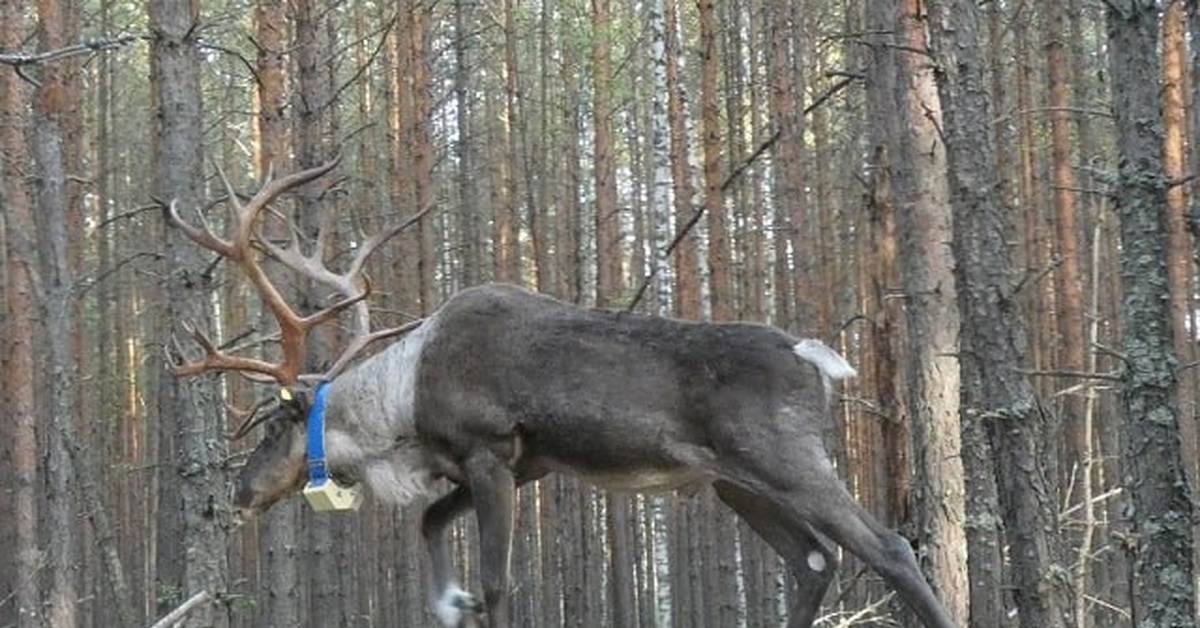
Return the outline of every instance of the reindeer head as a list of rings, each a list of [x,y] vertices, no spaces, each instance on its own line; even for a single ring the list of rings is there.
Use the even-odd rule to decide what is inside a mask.
[[[229,238],[215,236],[202,216],[198,226],[182,219],[174,202],[167,207],[167,219],[194,242],[237,265],[258,292],[278,324],[277,342],[281,358],[278,363],[225,351],[204,332],[190,327],[186,330],[203,352],[199,358],[189,358],[179,342],[174,342],[166,355],[174,375],[182,377],[210,371],[240,372],[260,381],[273,381],[284,388],[270,406],[260,405],[241,426],[234,438],[242,437],[258,424],[266,425],[266,435],[250,456],[237,481],[233,505],[239,515],[261,511],[304,486],[306,462],[305,418],[312,398],[299,382],[303,380],[330,380],[370,343],[414,328],[419,321],[373,332],[366,300],[371,288],[361,270],[373,251],[422,217],[423,212],[391,225],[361,242],[343,273],[326,267],[324,257],[329,239],[325,227],[336,221],[324,220],[320,232],[305,253],[296,224],[267,206],[287,191],[313,181],[332,170],[339,161],[335,159],[323,165],[274,180],[269,172],[263,185],[244,205],[222,172],[231,213]],[[289,305],[260,264],[264,256],[330,290],[339,299],[325,309],[302,316]],[[346,312],[350,315],[353,334],[341,353],[324,374],[302,375],[310,332],[319,325],[334,321]],[[291,235],[289,242],[279,243],[262,235],[264,221],[278,220]]]
[[[249,517],[264,511],[281,499],[299,490],[304,485],[306,477],[306,419],[310,405],[310,397],[307,391],[285,387],[280,389],[276,399],[269,406],[251,414],[233,437],[239,439],[260,423],[265,426],[265,434],[248,458],[234,485],[233,502],[235,523],[240,523]]]

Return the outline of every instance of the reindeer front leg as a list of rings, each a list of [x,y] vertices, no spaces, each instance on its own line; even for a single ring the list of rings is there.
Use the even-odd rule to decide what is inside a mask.
[[[481,554],[480,571],[488,628],[509,628],[509,595],[510,559],[514,512],[513,507],[516,483],[513,471],[497,456],[488,449],[473,454],[465,461],[464,468],[476,512],[479,531]]]
[[[482,610],[479,601],[460,587],[455,576],[451,550],[445,534],[446,527],[456,518],[471,506],[471,495],[467,487],[457,486],[451,492],[437,500],[425,510],[422,520],[422,532],[430,558],[430,605],[440,623],[447,628],[465,628],[468,614]]]

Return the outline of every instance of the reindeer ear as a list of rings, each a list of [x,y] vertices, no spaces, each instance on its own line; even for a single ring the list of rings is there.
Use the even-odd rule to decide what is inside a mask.
[[[281,407],[287,411],[288,418],[296,419],[303,418],[307,410],[308,402],[307,395],[304,391],[285,386],[279,389],[277,396]]]

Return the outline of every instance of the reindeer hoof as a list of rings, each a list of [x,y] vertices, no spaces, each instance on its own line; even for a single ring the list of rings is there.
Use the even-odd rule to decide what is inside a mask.
[[[479,613],[482,609],[482,605],[474,596],[455,585],[450,585],[442,594],[435,605],[434,612],[441,624],[447,628],[466,628],[469,615]]]

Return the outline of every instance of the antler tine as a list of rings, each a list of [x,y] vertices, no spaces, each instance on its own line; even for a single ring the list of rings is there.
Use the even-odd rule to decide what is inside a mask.
[[[392,238],[418,222],[435,208],[432,204],[416,214],[401,222],[394,224],[370,237],[362,246],[348,268],[346,275],[354,276],[359,274],[366,261],[374,251]]]
[[[363,274],[363,267],[372,253],[392,238],[419,221],[432,210],[432,205],[405,220],[394,224],[371,236],[359,250],[345,272],[336,278],[340,287],[334,287],[347,299],[330,307],[326,310],[343,309],[355,306],[357,319],[355,333],[341,354],[321,377],[325,379],[331,379],[357,355],[372,343],[410,330],[419,325],[420,321],[412,322],[393,328],[370,332],[370,314],[363,303],[372,290],[369,278]],[[360,291],[355,280],[360,276],[363,282],[363,286]]]
[[[242,208],[243,220],[248,226],[254,223],[259,213],[276,198],[285,192],[314,180],[328,173],[340,163],[340,154],[329,161],[318,166],[290,174],[280,179],[273,179],[271,171],[259,190]]]
[[[258,359],[227,354],[218,349],[206,333],[189,325],[184,325],[184,330],[203,351],[204,357],[194,360],[187,360],[177,338],[172,338],[172,346],[178,359],[170,351],[166,351],[170,370],[177,378],[194,375],[209,371],[240,371],[258,373],[270,376],[275,379],[279,379],[282,370],[278,365]]]
[[[374,342],[411,331],[420,325],[425,319],[418,319],[396,327],[380,330],[366,334],[361,334],[355,337],[339,357],[318,379],[329,380],[336,376],[359,353]]]
[[[227,403],[224,405],[229,416],[237,422],[239,426],[229,440],[238,440],[259,424],[263,422],[268,415],[261,414],[262,408],[273,401],[270,397],[260,400],[248,410],[242,410]]]
[[[238,251],[233,243],[222,239],[211,232],[206,222],[202,227],[198,227],[184,220],[179,213],[177,199],[172,199],[165,209],[169,221],[183,232],[191,240],[201,246],[217,253],[224,257],[237,260]]]

